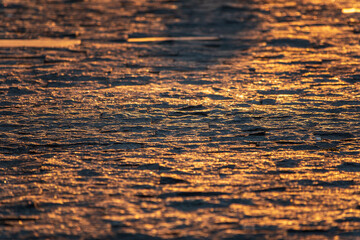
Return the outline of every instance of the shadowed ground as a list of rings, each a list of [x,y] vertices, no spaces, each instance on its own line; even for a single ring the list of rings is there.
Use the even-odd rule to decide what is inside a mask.
[[[360,117],[359,89],[360,35],[360,5],[355,1],[277,0],[271,1],[124,1],[70,0],[14,1],[0,1],[0,39],[34,39],[41,38],[60,39],[57,46],[10,47],[8,42],[0,42],[0,239],[7,239],[315,239],[360,239],[359,157]],[[81,40],[81,44],[61,45],[61,39]],[[161,41],[149,42],[153,37],[162,37]]]

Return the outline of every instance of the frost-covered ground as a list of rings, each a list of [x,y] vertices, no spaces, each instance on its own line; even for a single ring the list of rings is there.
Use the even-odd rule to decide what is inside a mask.
[[[360,239],[360,16],[360,3],[355,0],[328,1],[312,0],[264,0],[244,1],[186,0],[182,1],[118,0],[2,0],[0,4],[0,39],[24,39],[49,38],[82,40],[80,45],[57,48],[15,48],[0,44],[0,239],[348,239]],[[171,37],[166,41],[150,42],[144,37]]]

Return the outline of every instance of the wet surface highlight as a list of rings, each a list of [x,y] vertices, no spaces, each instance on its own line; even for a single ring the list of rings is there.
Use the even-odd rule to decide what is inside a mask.
[[[70,39],[77,44],[65,47],[0,47],[0,239],[56,238],[81,239],[355,239],[360,237],[359,158],[360,116],[359,95],[359,29],[360,15],[351,9],[360,8],[357,1],[344,0],[333,2],[316,0],[274,1],[145,1],[46,1],[0,1],[0,39],[53,39]]]

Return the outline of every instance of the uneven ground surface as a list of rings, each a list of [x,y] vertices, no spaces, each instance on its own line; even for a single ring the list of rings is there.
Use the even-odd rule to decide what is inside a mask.
[[[0,39],[68,38],[82,40],[81,45],[65,48],[13,48],[0,46],[0,239],[6,239],[252,239],[360,239],[360,91],[360,18],[360,1],[274,0],[237,1],[233,0],[136,1],[72,0],[2,0],[0,4]],[[172,41],[158,42],[130,42],[134,37],[173,37]],[[219,39],[177,41],[177,37],[215,37]]]

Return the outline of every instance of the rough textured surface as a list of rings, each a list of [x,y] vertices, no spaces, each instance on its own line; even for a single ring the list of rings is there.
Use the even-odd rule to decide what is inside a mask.
[[[82,45],[66,48],[0,48],[0,239],[66,238],[71,239],[324,239],[332,238],[351,239],[360,238],[360,157],[360,105],[359,100],[360,24],[359,2],[354,0],[330,1],[312,0],[216,1],[187,0],[183,1],[39,0],[2,0],[0,4],[0,39],[69,38],[82,40]],[[172,37],[172,41],[131,43],[126,39],[139,37]],[[175,37],[220,37],[211,41],[177,41]]]

